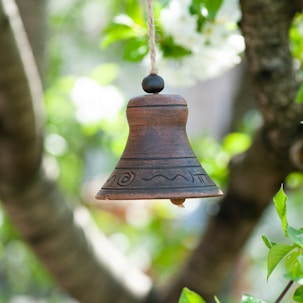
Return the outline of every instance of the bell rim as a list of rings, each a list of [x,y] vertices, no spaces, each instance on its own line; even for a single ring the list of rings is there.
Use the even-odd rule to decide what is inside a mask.
[[[200,190],[192,191],[184,191],[184,188],[179,190],[183,192],[178,193],[176,190],[172,191],[168,191],[150,192],[149,193],[143,192],[121,192],[114,190],[110,190],[102,189],[95,195],[95,199],[100,200],[150,200],[173,199],[181,199],[204,198],[211,198],[220,197],[224,195],[222,190],[214,186],[210,186],[207,190],[209,191],[204,191],[207,188],[203,187],[204,190],[198,191]]]

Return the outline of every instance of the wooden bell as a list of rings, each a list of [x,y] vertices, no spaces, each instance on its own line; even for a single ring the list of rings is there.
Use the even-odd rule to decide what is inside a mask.
[[[185,130],[188,113],[187,103],[181,96],[175,95],[158,94],[159,88],[156,79],[156,86],[150,79],[147,86],[143,84],[144,90],[153,94],[139,96],[130,100],[127,107],[127,117],[130,131],[127,143],[123,153],[116,167],[96,196],[96,199],[103,200],[165,199],[169,199],[175,204],[182,204],[186,198],[210,197],[223,195],[221,191],[210,178],[197,159],[191,147]]]

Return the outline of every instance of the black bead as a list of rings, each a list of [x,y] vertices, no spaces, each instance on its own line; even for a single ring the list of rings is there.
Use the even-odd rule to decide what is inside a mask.
[[[142,83],[142,87],[145,92],[150,93],[158,93],[162,91],[164,87],[164,79],[156,74],[151,74],[149,75],[143,79]]]

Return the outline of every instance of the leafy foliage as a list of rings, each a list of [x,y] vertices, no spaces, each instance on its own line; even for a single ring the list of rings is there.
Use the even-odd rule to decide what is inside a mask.
[[[303,301],[303,286],[301,286],[297,288],[294,293],[293,298],[295,302],[297,302],[302,303]]]
[[[280,189],[273,199],[276,209],[278,215],[281,221],[281,225],[283,234],[286,236],[287,236],[287,229],[288,227],[286,206],[287,198],[283,190],[283,186],[282,185]]]
[[[267,238],[263,236],[263,240],[265,244],[269,249],[267,261],[267,279],[269,277],[278,264],[280,264],[282,260],[286,260],[284,264],[286,272],[285,276],[289,279],[298,283],[302,285],[303,283],[303,228],[297,229],[289,226],[287,218],[287,206],[286,208],[287,197],[283,189],[282,185],[280,189],[277,193],[274,198],[274,202],[276,210],[281,222],[282,231],[285,237],[291,241],[291,244],[277,243],[272,242]],[[297,302],[301,302],[303,300],[302,291],[302,286],[299,286],[296,291],[293,299]]]
[[[163,35],[162,39],[159,42],[159,44],[163,53],[163,57],[170,57],[177,58],[181,58],[187,55],[191,54],[191,51],[181,46],[176,43],[175,42],[171,36],[167,36]]]
[[[179,300],[178,303],[206,303],[206,302],[203,298],[193,291],[185,287],[183,289]],[[242,296],[241,303],[266,303],[266,302],[262,300],[257,298],[246,294]],[[214,299],[216,303],[221,303],[219,299],[215,296]],[[299,290],[298,293],[300,292]]]
[[[133,10],[128,9],[129,15],[118,16],[114,18],[112,23],[104,30],[105,36],[101,43],[101,47],[105,48],[109,46],[118,41],[125,41],[123,49],[123,59],[134,62],[140,61],[144,58],[148,51],[148,46],[146,26],[143,19],[143,13],[136,13],[141,10],[139,5],[136,0],[136,2],[132,3]]]
[[[116,43],[122,43],[123,53],[123,59],[128,61],[135,62],[141,61],[148,54],[147,27],[147,21],[143,18],[144,14],[141,6],[138,1],[129,1],[132,3],[127,5],[123,14],[118,14],[107,26],[104,31],[104,37],[101,42],[101,47],[104,49]],[[165,34],[159,23],[156,24],[157,39],[159,46],[163,53],[163,57],[170,57],[177,58],[185,56],[191,53],[191,51],[175,43],[171,36]],[[155,7],[155,15],[157,20],[163,6],[167,5],[167,3],[159,3]]]
[[[179,300],[178,303],[206,303],[199,295],[187,288],[183,288],[183,290],[182,292]]]
[[[296,62],[300,64],[300,68],[302,71],[303,57],[302,52],[303,46],[302,31],[303,17],[302,13],[298,13],[294,19],[293,19],[289,34],[290,36],[290,41],[291,51],[294,58],[298,61]]]
[[[50,161],[49,166],[64,192],[74,204],[87,202],[83,196],[81,184],[91,170],[87,168],[89,160],[96,150],[105,157],[100,162],[112,166],[121,152],[126,135],[126,130],[120,118],[109,122],[104,120],[94,123],[80,123],[76,118],[76,108],[71,99],[70,93],[81,74],[103,86],[114,84],[119,75],[119,68],[111,64],[99,64],[104,60],[95,44],[100,39],[99,24],[93,35],[85,26],[87,22],[84,13],[103,3],[97,0],[83,1],[79,0],[63,1],[58,0],[59,7],[55,10],[51,10],[49,15],[50,35],[48,52],[49,62],[47,67],[45,99],[47,114],[46,140],[45,147]],[[155,279],[171,275],[177,270],[175,264],[182,261],[196,243],[197,229],[189,228],[187,224],[182,224],[182,220],[188,220],[185,216],[176,220],[176,212],[170,207],[155,203],[152,207],[143,209],[143,213],[148,213],[141,223],[135,222],[130,219],[133,209],[129,208],[122,213],[91,211],[97,223],[101,227],[118,247],[130,257],[137,260],[136,253],[142,253],[148,259],[144,268]],[[62,302],[67,300],[64,295],[58,292],[51,279],[29,249],[22,241],[1,209],[0,214],[0,264],[1,270],[0,301],[7,302],[16,294],[30,294],[38,298],[47,297],[47,302]],[[138,0],[113,0],[108,2],[106,17],[98,15],[98,20],[110,20],[104,31],[105,35],[101,42],[101,48],[109,48],[119,44],[111,54],[111,58],[117,58],[122,52],[122,59],[134,62],[141,61],[147,53],[147,28],[142,6]],[[199,159],[206,161],[203,165],[214,180],[222,185],[226,182],[228,162],[233,155],[246,149],[251,141],[250,136],[239,133],[228,134],[221,145],[207,136],[194,142]],[[271,272],[285,257],[288,276],[301,283],[302,264],[301,249],[302,231],[288,227],[286,216],[286,203],[278,201],[282,222],[282,229],[294,243],[290,251],[267,239],[268,249],[278,246],[271,251]],[[189,9],[191,14],[197,17],[197,30],[201,31],[206,20],[214,20],[223,0],[193,0]],[[159,46],[165,57],[176,58],[186,57],[191,51],[175,42],[172,37],[164,32],[160,24],[156,24]],[[205,302],[198,295],[187,289],[182,296],[182,302]],[[155,7],[155,20],[159,17],[161,9],[169,4],[169,0],[158,0]],[[297,55],[302,55],[299,39],[301,35],[296,28],[291,37],[298,42]],[[241,301],[258,303],[263,302],[246,294]],[[302,302],[302,290],[299,286],[294,295],[296,302]]]
[[[284,260],[286,260],[284,264],[286,272],[285,277],[299,284],[293,295],[293,300],[296,302],[303,302],[303,228],[297,229],[289,226],[287,218],[287,197],[283,189],[283,184],[273,199],[276,211],[281,221],[282,232],[285,238],[289,239],[292,244],[279,243],[273,242],[267,236],[262,236],[263,242],[269,250],[267,258],[267,279],[269,278],[275,268]],[[197,294],[185,288],[182,293],[179,303],[189,303],[202,302]],[[244,294],[242,297],[241,303],[265,303],[267,302],[250,295]],[[286,286],[286,289],[282,292],[283,297],[288,289]],[[220,303],[220,302],[216,297],[216,302]],[[191,294],[193,297],[191,300]]]
[[[130,0],[125,7],[124,12],[120,11],[108,25],[104,31],[104,37],[101,42],[101,47],[106,48],[115,43],[123,43],[123,59],[128,61],[135,62],[141,61],[145,57],[148,52],[147,31],[146,19],[143,18],[144,15],[142,7],[139,1],[134,1]],[[201,31],[202,28],[205,21],[214,21],[218,11],[222,4],[223,0],[192,0],[188,11],[193,15],[197,17],[197,31]],[[164,31],[160,23],[156,22],[157,43],[162,53],[163,57],[174,58],[181,58],[192,53],[190,49],[184,47],[175,42],[173,38]],[[162,8],[168,4],[168,1],[160,1],[154,4],[154,8],[155,20],[158,20]]]
[[[203,25],[206,20],[211,20],[211,21],[215,20],[216,15],[223,2],[222,0],[192,0],[191,4],[189,8],[191,14],[197,16],[197,30],[201,32]]]
[[[291,50],[293,57],[297,60],[295,61],[299,64],[301,76],[302,76],[303,58],[302,52],[303,48],[302,29],[303,20],[303,16],[302,13],[298,13],[300,14],[297,14],[292,23],[289,34],[290,36],[290,42]],[[303,86],[301,85],[299,89],[295,98],[295,102],[299,103],[303,103]]]
[[[270,248],[267,261],[267,278],[269,278],[269,277],[275,268],[288,253],[296,247],[284,244],[275,244]]]

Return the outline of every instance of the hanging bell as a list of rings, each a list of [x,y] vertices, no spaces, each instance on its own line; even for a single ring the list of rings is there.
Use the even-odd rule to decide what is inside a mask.
[[[176,95],[158,94],[162,89],[159,80],[157,75],[151,75],[143,80],[143,89],[147,92],[151,93],[133,98],[129,101],[126,112],[130,130],[127,143],[123,153],[116,167],[96,196],[100,200],[126,200],[149,199],[170,199],[174,204],[182,205],[186,198],[212,197],[222,195],[222,192],[209,177],[197,159],[191,147],[185,130],[188,113],[186,101],[180,96]]]

